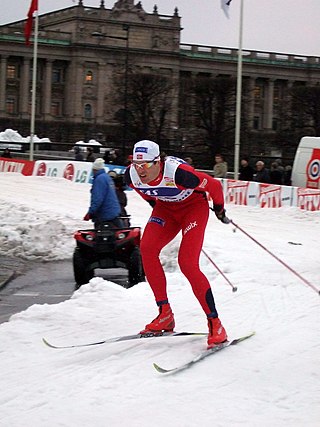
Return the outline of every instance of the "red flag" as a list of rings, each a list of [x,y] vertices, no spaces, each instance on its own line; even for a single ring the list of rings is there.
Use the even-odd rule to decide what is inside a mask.
[[[29,9],[28,14],[28,18],[25,25],[25,31],[24,29],[26,45],[30,45],[30,38],[32,29],[33,21],[33,13],[38,10],[38,0],[31,0],[30,8]]]

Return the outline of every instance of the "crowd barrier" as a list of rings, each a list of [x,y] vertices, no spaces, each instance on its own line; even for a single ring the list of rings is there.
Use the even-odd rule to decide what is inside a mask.
[[[226,203],[239,205],[256,206],[263,208],[278,208],[284,206],[295,206],[308,211],[316,211],[320,210],[320,189],[313,189],[278,185],[261,183],[242,181],[231,179],[221,179]],[[49,160],[32,161],[0,158],[0,172],[16,172],[28,175],[54,177],[64,178],[74,182],[83,183],[92,183],[92,163],[88,162],[83,162],[63,160],[59,161]],[[126,167],[108,164],[105,167],[106,171],[113,170],[118,173],[123,173]]]

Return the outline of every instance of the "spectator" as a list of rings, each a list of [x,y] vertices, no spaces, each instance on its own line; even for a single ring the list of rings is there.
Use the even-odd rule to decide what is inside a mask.
[[[75,160],[78,161],[84,161],[84,158],[82,153],[80,147],[76,146],[74,148]]]
[[[254,174],[254,170],[249,164],[249,159],[245,157],[243,157],[240,162],[241,166],[239,172],[239,180],[249,181],[253,181]]]
[[[283,174],[281,170],[278,168],[280,168],[278,162],[274,161],[276,162],[272,162],[270,170],[270,183],[280,185],[284,184],[283,183]]]
[[[193,163],[193,159],[190,157],[185,157],[184,160],[185,161],[190,165],[194,167]]]
[[[282,160],[279,158],[274,161],[276,162],[278,166],[278,170],[283,173],[284,172],[284,168],[282,164]]]
[[[119,202],[116,193],[114,184],[112,179],[106,172],[104,166],[104,160],[101,158],[97,158],[93,163],[92,169],[93,173],[93,182],[91,190],[91,198],[89,210],[84,217],[83,220],[87,221],[91,219],[93,220],[96,228],[106,223],[112,222],[116,227],[122,227],[123,225],[122,220],[119,218],[121,210]]]
[[[86,161],[89,162],[94,162],[95,160],[94,151],[93,153],[93,148],[89,147],[87,147],[87,152]]]
[[[124,162],[118,149],[113,149],[115,150],[111,150],[109,154],[109,162],[110,164],[119,165],[121,166],[124,165]]]
[[[5,148],[3,152],[1,157],[6,158],[12,158],[11,153],[9,149],[10,148]]]
[[[225,162],[223,156],[220,154],[216,154],[215,157],[215,164],[213,168],[214,177],[217,178],[225,178],[227,177],[228,167],[227,162]]]
[[[292,170],[292,166],[288,165],[284,167],[283,182],[284,185],[291,186],[292,184],[291,178]]]
[[[128,227],[130,226],[130,223],[128,214],[126,210],[127,202],[127,196],[124,190],[125,190],[126,185],[123,178],[123,175],[119,175],[114,171],[109,171],[108,173],[114,181],[116,192],[120,206],[121,210],[120,216],[126,218],[122,218],[123,221],[125,226]]]
[[[264,183],[270,183],[270,177],[268,169],[265,168],[265,165],[263,161],[257,161],[256,164],[256,172],[255,179],[253,179],[257,182]]]
[[[131,155],[128,155],[126,160],[124,166],[128,166],[132,163],[133,157],[133,155],[129,154]]]
[[[110,162],[110,152],[106,150],[103,157],[105,164],[109,164]]]

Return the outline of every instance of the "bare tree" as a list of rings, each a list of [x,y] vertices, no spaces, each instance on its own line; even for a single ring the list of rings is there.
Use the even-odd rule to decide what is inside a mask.
[[[292,88],[291,92],[292,96],[292,125],[296,131],[304,132],[303,133],[312,131],[315,136],[320,136],[320,86],[301,86],[303,85]]]
[[[160,75],[140,73],[130,73],[127,89],[127,123],[131,134],[137,139],[152,138],[160,143],[167,121],[167,116],[171,108],[172,102],[172,83],[170,78]],[[123,91],[123,84],[119,94],[123,99],[125,95]]]
[[[194,94],[195,106],[195,113],[198,118],[198,127],[206,131],[208,143],[213,154],[221,151],[226,135],[230,130],[234,130],[235,110],[235,96],[236,82],[234,78],[218,76],[219,77],[202,77],[194,79],[192,89]]]

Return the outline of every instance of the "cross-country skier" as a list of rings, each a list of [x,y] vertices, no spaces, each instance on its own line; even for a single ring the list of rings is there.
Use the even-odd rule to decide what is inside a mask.
[[[145,273],[154,294],[156,302],[159,308],[159,314],[141,333],[164,331],[172,331],[175,326],[174,316],[168,301],[166,285],[166,278],[159,257],[161,250],[182,230],[182,237],[178,257],[179,267],[188,280],[207,317],[209,330],[208,339],[208,348],[227,340],[227,334],[219,319],[209,281],[199,268],[199,258],[203,243],[205,230],[209,214],[209,206],[206,193],[208,193],[213,201],[215,214],[224,224],[230,222],[225,213],[223,193],[221,183],[217,180],[204,173],[198,172],[191,166],[181,159],[160,154],[159,146],[154,141],[143,140],[134,144],[132,164],[126,170],[125,177],[127,184],[138,192],[154,208],[144,231],[140,246]]]

